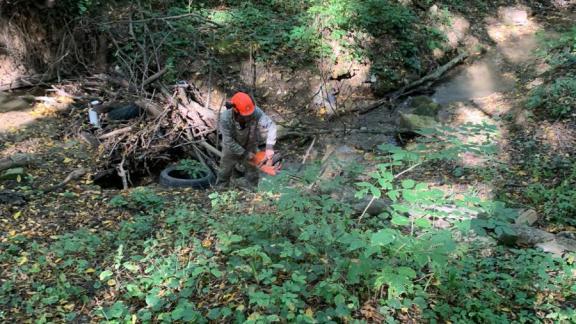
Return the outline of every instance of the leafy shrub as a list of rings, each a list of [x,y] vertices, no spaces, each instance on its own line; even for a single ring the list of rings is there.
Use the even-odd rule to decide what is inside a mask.
[[[555,80],[550,84],[542,85],[533,90],[528,100],[527,105],[528,109],[534,109],[539,108],[543,109],[545,113],[553,118],[564,118],[568,117],[573,113],[576,106],[576,78],[572,77],[562,77]]]
[[[125,208],[137,211],[147,211],[152,212],[157,210],[163,206],[164,202],[163,198],[154,193],[151,189],[144,187],[139,187],[131,190],[128,196],[122,195],[118,195],[112,198],[109,203],[110,207],[121,208]]]
[[[572,172],[557,185],[549,188],[540,183],[532,184],[527,188],[525,195],[534,204],[541,207],[547,218],[572,225],[576,225],[576,219],[573,218],[576,213],[576,204],[574,203],[576,200],[576,164],[572,164]]]
[[[563,286],[563,280],[568,280],[572,267],[541,252],[533,250],[507,250],[501,247],[495,247],[494,255],[487,257],[480,254],[482,248],[471,251],[460,258],[451,261],[451,266],[447,267],[445,272],[439,273],[441,284],[435,286],[441,301],[425,312],[425,316],[428,320],[447,321],[458,323],[464,322],[503,323],[512,320],[520,323],[546,321],[535,314],[544,310],[549,313],[545,318],[568,322],[576,320],[574,309],[569,306],[565,308],[554,303],[553,300],[564,293],[560,287]],[[572,283],[572,289],[576,287]]]
[[[161,199],[150,190],[138,189],[115,201],[121,206],[152,206],[152,212],[138,214],[114,231],[78,231],[56,238],[53,245],[17,237],[0,242],[3,276],[0,280],[0,303],[3,319],[33,318],[41,322],[59,322],[79,320],[81,309],[97,300],[103,301],[89,315],[91,321],[128,322],[162,322],[185,321],[197,323],[220,322],[352,322],[367,318],[366,309],[390,322],[410,316],[420,321],[482,322],[545,321],[545,317],[560,321],[574,321],[574,310],[568,301],[574,298],[573,260],[555,259],[533,251],[511,251],[496,249],[494,257],[484,257],[480,247],[457,241],[471,233],[470,210],[496,219],[505,207],[500,203],[482,200],[474,196],[456,197],[412,178],[413,171],[423,164],[449,161],[466,151],[491,153],[489,143],[464,143],[455,134],[460,129],[427,130],[422,142],[412,151],[383,145],[378,168],[357,185],[360,196],[388,197],[390,206],[380,215],[368,217],[355,215],[349,205],[307,190],[309,182],[316,181],[317,168],[305,171],[303,186],[291,184],[289,175],[275,177],[268,185],[256,210],[244,208],[241,201],[244,197],[233,192],[210,194],[212,209],[178,203],[176,209],[160,210]],[[492,134],[486,125],[467,126],[468,131]],[[435,228],[436,219],[452,224],[447,230]]]
[[[558,37],[544,37],[541,42],[543,46],[539,51],[540,56],[544,58],[547,62],[553,66],[559,66],[565,64],[572,64],[576,59],[576,27],[572,26],[571,29],[561,31]]]
[[[178,166],[178,170],[185,172],[191,179],[195,179],[201,177],[205,175],[207,171],[207,167],[198,161],[196,160],[184,159],[179,162]]]

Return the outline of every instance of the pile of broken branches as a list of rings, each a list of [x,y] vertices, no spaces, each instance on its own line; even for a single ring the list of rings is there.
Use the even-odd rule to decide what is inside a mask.
[[[130,104],[140,110],[139,116],[120,121],[106,120],[106,112],[109,112],[114,103],[106,104],[99,111],[103,117],[101,127],[88,126],[88,113],[85,109],[78,115],[80,130],[76,132],[80,137],[98,150],[98,160],[95,180],[114,174],[120,175],[124,189],[133,184],[131,175],[153,175],[155,170],[175,160],[174,152],[193,157],[209,167],[216,170],[219,156],[217,127],[219,112],[223,103],[218,107],[210,107],[198,88],[189,83],[180,83],[171,88],[161,84],[156,87],[158,93],[152,95],[152,99],[139,99],[135,96]],[[89,81],[94,85],[96,79],[102,82],[110,82],[109,78],[98,76]],[[105,90],[106,86],[101,85],[97,88]]]

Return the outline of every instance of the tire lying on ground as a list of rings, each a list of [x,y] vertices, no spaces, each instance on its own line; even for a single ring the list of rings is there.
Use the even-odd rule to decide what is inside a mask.
[[[131,104],[116,108],[108,112],[108,119],[112,120],[116,120],[123,121],[138,117],[144,113],[144,110],[140,107],[136,105],[131,103]]]
[[[183,171],[178,168],[178,166],[170,166],[165,169],[161,172],[159,181],[162,186],[169,187],[189,187],[197,189],[205,189],[210,187],[215,183],[216,177],[211,170],[203,170],[201,176],[197,178],[192,179]]]

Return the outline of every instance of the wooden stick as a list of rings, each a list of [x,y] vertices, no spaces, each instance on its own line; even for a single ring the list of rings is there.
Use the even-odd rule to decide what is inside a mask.
[[[469,54],[466,50],[459,55],[444,65],[440,67],[433,72],[418,80],[409,84],[396,92],[391,96],[394,100],[406,94],[411,90],[416,88],[426,83],[435,81],[442,77],[445,73],[465,60],[469,55]]]
[[[133,127],[131,126],[126,126],[128,127],[121,128],[108,133],[102,135],[97,138],[101,140],[106,139],[119,135],[132,131]]]
[[[76,100],[80,100],[84,98],[85,97],[79,96],[75,96],[63,90],[56,87],[57,86],[53,86],[51,87],[53,88],[45,90],[48,92],[56,92],[59,96],[68,97]]]
[[[122,179],[123,187],[124,190],[128,189],[127,173],[123,166],[125,162],[125,158],[123,156],[122,162],[118,164],[117,169],[118,174],[121,178]]]
[[[45,193],[51,192],[58,189],[62,188],[71,181],[79,179],[83,176],[88,172],[85,168],[80,168],[73,171],[61,182],[60,183],[45,189],[42,191]]]
[[[46,75],[36,75],[32,76],[26,77],[21,77],[13,81],[8,83],[4,83],[0,84],[0,91],[13,90],[26,87],[30,87],[43,84],[51,78]]]
[[[305,164],[316,141],[316,136],[315,136],[311,144],[307,150],[302,162],[302,166],[303,165]]]
[[[345,134],[352,133],[378,134],[386,134],[391,135],[397,133],[397,130],[390,130],[368,129],[350,129],[337,128],[333,129],[321,129],[317,130],[305,129],[295,129],[282,134],[279,138],[282,139],[291,136],[316,135],[335,133],[337,132]]]
[[[199,144],[205,148],[209,151],[213,153],[219,157],[221,158],[223,156],[222,152],[217,149],[205,141],[201,141]]]
[[[180,19],[190,17],[195,17],[200,19],[217,27],[221,27],[223,26],[210,20],[196,13],[186,13],[188,14],[175,15],[171,16],[159,17],[150,18],[137,20],[120,20],[104,23],[101,25],[106,25],[124,23],[140,23],[157,20],[161,20],[162,21]]]
[[[168,67],[167,66],[162,69],[145,80],[142,84],[143,88],[144,87],[160,78],[168,71]]]

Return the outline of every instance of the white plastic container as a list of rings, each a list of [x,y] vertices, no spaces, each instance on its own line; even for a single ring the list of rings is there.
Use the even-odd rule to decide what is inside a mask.
[[[93,109],[93,107],[98,106],[102,104],[101,100],[96,99],[89,102],[89,107],[88,111],[89,123],[93,125],[95,127],[100,128],[101,126],[99,117],[98,112]]]
[[[90,124],[91,124],[95,127],[100,128],[100,122],[98,114],[94,109],[90,108],[88,112],[89,120]]]

